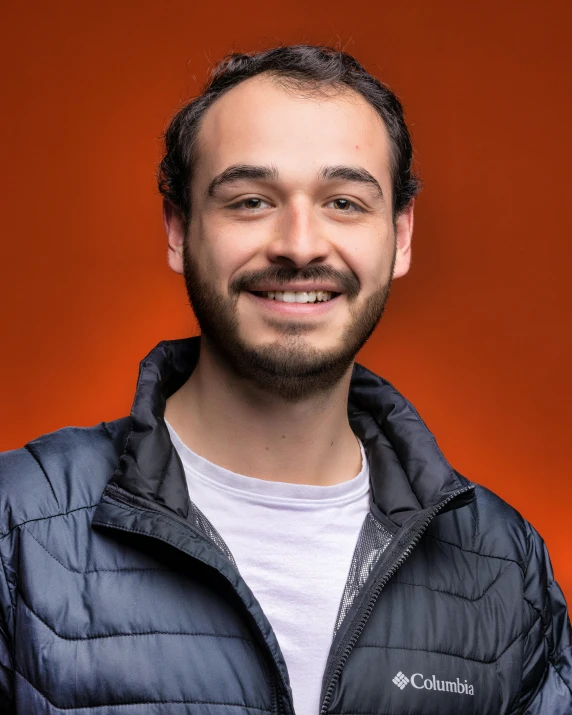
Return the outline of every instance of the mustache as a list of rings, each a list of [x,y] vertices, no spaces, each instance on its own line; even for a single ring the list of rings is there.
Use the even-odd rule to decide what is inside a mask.
[[[361,286],[357,275],[351,271],[346,272],[338,270],[329,266],[307,266],[301,269],[285,266],[274,266],[242,274],[231,281],[229,288],[231,295],[237,295],[243,291],[255,291],[257,287],[266,283],[280,284],[293,283],[297,281],[311,281],[333,283],[336,287],[336,292],[344,293],[349,300],[354,299],[358,294]]]

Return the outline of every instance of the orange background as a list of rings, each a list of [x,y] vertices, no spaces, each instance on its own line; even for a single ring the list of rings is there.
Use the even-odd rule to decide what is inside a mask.
[[[88,425],[128,413],[140,360],[159,339],[184,336],[196,330],[180,278],[169,272],[154,177],[162,130],[178,103],[196,93],[210,63],[232,48],[249,51],[280,42],[341,43],[403,98],[425,187],[418,201],[413,266],[408,276],[396,282],[385,318],[360,360],[392,381],[418,408],[454,467],[496,491],[530,519],[546,539],[560,584],[572,599],[569,514],[572,501],[569,453],[572,423],[572,357],[570,276],[572,264],[570,34],[572,6],[569,2],[398,0],[354,3],[294,0],[277,5],[270,2],[227,2],[94,0],[6,3],[1,15],[2,127],[0,298],[2,310],[0,449],[16,448],[37,435],[69,424]]]

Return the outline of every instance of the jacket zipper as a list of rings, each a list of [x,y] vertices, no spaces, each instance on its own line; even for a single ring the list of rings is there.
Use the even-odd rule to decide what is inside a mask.
[[[143,506],[134,499],[123,493],[123,490],[112,484],[105,489],[108,497],[134,509],[153,514],[158,514],[182,526],[199,538],[205,541],[215,549],[218,554],[223,556],[227,560],[226,555],[218,548],[216,544],[182,518],[176,515],[172,515],[151,506]],[[275,688],[277,701],[277,715],[283,715],[284,711],[280,683],[283,690],[287,694],[287,689],[281,673],[275,664],[274,658],[267,645],[268,654],[275,668],[275,676],[276,684]],[[251,618],[253,618],[249,611],[248,607],[238,593],[237,594],[245,607]],[[225,577],[232,589],[236,592],[231,582],[226,578],[225,574],[216,569],[220,573]],[[293,703],[290,703],[291,714],[294,714]],[[255,627],[259,630],[257,624],[254,622]],[[262,641],[266,643],[264,636]],[[108,494],[111,490],[113,494]],[[193,558],[198,558],[189,554]],[[160,539],[160,537],[154,537]]]
[[[433,519],[447,504],[460,495],[471,490],[473,486],[468,486],[455,492],[432,509],[418,527],[403,550],[383,576],[372,588],[370,597],[361,612],[358,623],[337,661],[329,680],[328,684],[325,688],[325,692],[320,711],[320,715],[326,715],[335,686],[349,656],[360,636],[370,616],[376,601],[380,593],[387,583],[407,559]]]
[[[380,593],[390,579],[407,559],[433,519],[447,504],[462,494],[471,490],[474,486],[469,486],[458,490],[434,507],[427,515],[410,539],[407,545],[385,573],[379,582],[374,585],[367,603],[362,610],[358,623],[339,658],[330,678],[326,689],[319,715],[326,715],[330,700],[337,680],[343,669],[348,658],[364,628]],[[108,496],[110,490],[114,492],[112,498],[130,507],[142,511],[161,515],[178,524],[213,546],[220,555],[226,557],[213,542],[191,526],[187,521],[177,516],[166,513],[153,507],[144,507],[128,496],[123,494],[122,490],[114,485],[107,485]],[[278,715],[283,715],[283,703],[280,682],[284,693],[288,692],[280,672],[276,667],[277,679],[276,690],[278,709]],[[290,711],[294,714],[293,703],[290,702]],[[273,655],[269,651],[270,659],[274,662]]]

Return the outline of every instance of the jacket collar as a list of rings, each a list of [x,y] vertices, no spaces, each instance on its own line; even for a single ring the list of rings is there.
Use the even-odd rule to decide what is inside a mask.
[[[422,510],[433,507],[470,483],[447,463],[434,438],[412,405],[388,382],[356,363],[352,375],[348,404],[348,411],[351,427],[364,444],[369,461],[372,489],[372,506],[390,527],[399,527]],[[164,419],[166,399],[184,384],[197,364],[200,348],[200,337],[160,342],[141,363],[136,391],[131,413],[131,426],[118,467],[112,479],[123,490],[164,507],[188,519],[191,507],[182,465],[170,438]],[[453,507],[463,505],[472,499],[472,490],[460,500],[451,503]]]

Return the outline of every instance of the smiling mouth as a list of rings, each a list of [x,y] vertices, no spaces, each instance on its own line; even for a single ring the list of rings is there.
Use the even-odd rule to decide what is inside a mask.
[[[288,303],[311,303],[326,302],[340,295],[340,293],[319,290],[317,291],[251,291],[252,294],[270,300]]]

